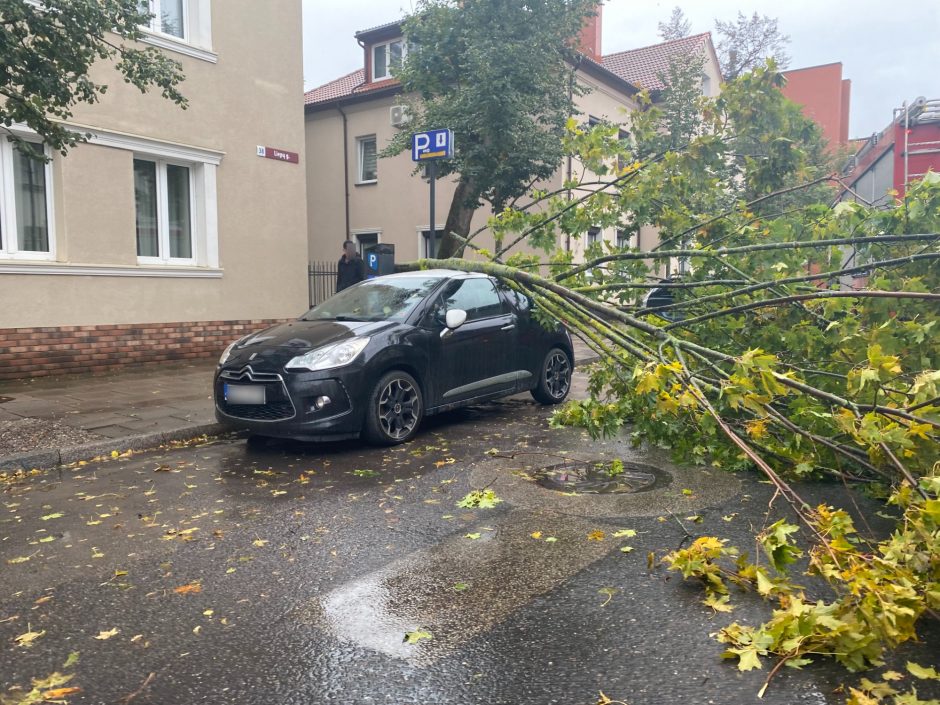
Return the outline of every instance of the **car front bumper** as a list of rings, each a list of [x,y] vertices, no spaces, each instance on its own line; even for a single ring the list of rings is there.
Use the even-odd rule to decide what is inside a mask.
[[[260,369],[251,365],[222,367],[217,370],[214,385],[215,410],[218,421],[228,426],[260,435],[313,441],[357,437],[361,431],[365,407],[364,371],[361,366],[353,364],[347,367],[315,372],[291,372]],[[249,388],[247,393],[257,397],[250,403],[236,403],[231,398],[236,391],[246,395],[244,388]],[[323,401],[324,397],[330,400],[318,408],[317,400]],[[263,403],[257,400],[262,393],[258,390],[263,388]]]

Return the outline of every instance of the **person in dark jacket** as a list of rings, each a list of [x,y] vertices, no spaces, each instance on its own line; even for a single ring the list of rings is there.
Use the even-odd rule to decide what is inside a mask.
[[[338,292],[366,279],[366,270],[365,263],[357,251],[354,241],[346,240],[343,245],[343,255],[339,258],[337,273],[336,291]]]

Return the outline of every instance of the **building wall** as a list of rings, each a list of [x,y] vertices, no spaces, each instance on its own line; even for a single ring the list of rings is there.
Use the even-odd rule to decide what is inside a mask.
[[[395,244],[397,262],[411,261],[419,257],[420,230],[429,229],[429,188],[427,180],[415,173],[409,152],[377,160],[377,183],[357,184],[358,156],[357,137],[376,135],[378,151],[385,149],[398,130],[390,122],[389,108],[402,102],[401,96],[392,95],[344,106],[341,113],[336,107],[307,114],[306,129],[308,210],[311,214],[308,223],[309,248],[311,261],[339,259],[342,240],[346,238],[343,150],[343,121],[345,112],[346,130],[345,156],[348,161],[349,233],[379,232],[379,242]],[[636,106],[631,99],[588,78],[581,78],[591,91],[577,99],[580,117],[586,121],[590,116],[622,124],[627,120],[627,112]],[[443,229],[456,183],[456,176],[439,178],[436,184],[435,217],[437,229]],[[491,214],[486,206],[478,209],[472,220],[471,232],[485,225]],[[549,183],[539,184],[540,188],[560,188],[566,170],[564,165]],[[492,248],[494,243],[490,233],[486,232],[473,241],[483,247]],[[579,257],[584,244],[573,241],[572,247]],[[604,237],[612,242],[616,235],[611,228]]]
[[[307,257],[302,70],[301,9],[299,0],[265,4],[262,11],[253,0],[189,0],[201,9],[205,39],[193,56],[172,49],[165,52],[181,63],[186,79],[180,88],[190,101],[186,111],[160,97],[158,90],[141,94],[107,65],[96,65],[93,78],[109,85],[98,104],[76,106],[72,124],[95,132],[93,143],[76,146],[66,157],[56,154],[51,167],[55,257],[45,261],[0,259],[0,298],[8,304],[0,309],[0,356],[5,332],[27,329],[36,347],[46,344],[42,336],[57,327],[124,325],[143,332],[149,324],[174,324],[281,319],[299,314],[306,306],[306,268]],[[217,226],[217,242],[207,241],[195,266],[139,265],[135,235],[134,156],[152,148],[214,161],[193,165],[194,190],[210,197],[194,203],[198,222]],[[300,165],[257,157],[258,144],[300,153]],[[149,344],[159,349],[159,337]]]
[[[803,107],[804,114],[817,122],[822,129],[824,136],[833,147],[847,144],[850,83],[842,78],[842,63],[830,64],[783,72],[787,82],[782,91],[787,98]]]

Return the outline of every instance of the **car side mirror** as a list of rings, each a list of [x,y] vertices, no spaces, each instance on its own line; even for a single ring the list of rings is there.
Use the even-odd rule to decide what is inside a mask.
[[[467,316],[466,311],[461,309],[451,309],[447,311],[445,318],[445,328],[441,332],[441,339],[445,338],[452,334],[454,331],[465,323]]]

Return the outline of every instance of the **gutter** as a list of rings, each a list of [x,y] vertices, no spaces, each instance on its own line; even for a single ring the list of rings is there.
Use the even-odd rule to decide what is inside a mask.
[[[343,154],[344,180],[345,231],[344,240],[350,239],[350,201],[349,178],[348,127],[348,122],[347,115],[341,106],[337,103],[336,108],[342,116],[343,132],[342,146]]]

